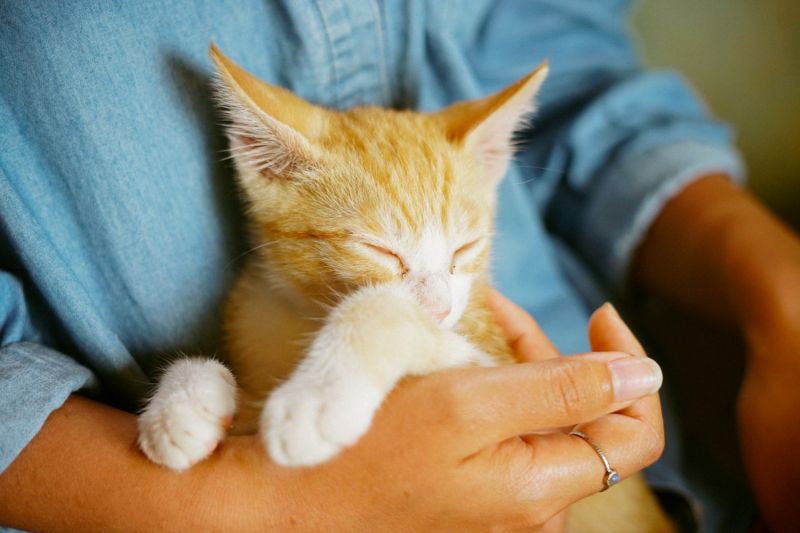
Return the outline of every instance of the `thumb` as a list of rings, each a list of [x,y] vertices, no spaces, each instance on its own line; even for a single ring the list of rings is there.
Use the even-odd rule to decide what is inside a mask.
[[[464,441],[470,446],[496,443],[508,438],[555,427],[573,426],[618,410],[637,399],[654,393],[661,386],[661,371],[652,360],[617,352],[585,354],[494,368],[478,368],[456,369],[438,375],[449,382],[443,389],[448,391],[448,400],[436,403],[439,408],[444,409],[456,425],[463,425],[472,438]]]

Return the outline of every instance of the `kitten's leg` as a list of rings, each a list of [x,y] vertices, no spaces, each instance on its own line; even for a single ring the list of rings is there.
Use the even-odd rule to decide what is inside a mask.
[[[306,357],[287,381],[275,390],[266,402],[261,421],[261,434],[272,457],[278,463],[289,466],[312,465],[324,462],[358,440],[367,430],[375,413],[386,395],[403,375],[428,373],[441,368],[473,363],[485,357],[466,340],[452,332],[443,329],[403,291],[395,287],[375,287],[361,290],[348,297],[333,310],[309,349]]]
[[[186,358],[173,362],[159,381],[156,391],[138,418],[139,435],[138,442],[141,449],[152,461],[176,470],[182,470],[207,457],[224,437],[226,429],[233,417],[236,405],[236,387],[234,378],[230,371],[219,362],[205,358]]]

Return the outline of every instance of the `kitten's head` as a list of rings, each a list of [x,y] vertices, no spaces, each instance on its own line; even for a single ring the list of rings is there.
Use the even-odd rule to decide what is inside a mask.
[[[447,327],[454,325],[465,310],[473,281],[486,273],[493,226],[497,187],[512,154],[512,136],[533,110],[533,98],[548,71],[544,65],[509,87],[484,99],[459,103],[433,114],[372,108],[358,108],[339,112],[312,105],[286,90],[258,80],[225,57],[213,44],[210,51],[218,70],[218,96],[228,118],[228,133],[240,183],[248,203],[252,238],[273,281],[305,297],[326,300],[367,284],[396,283],[406,286],[424,308]]]

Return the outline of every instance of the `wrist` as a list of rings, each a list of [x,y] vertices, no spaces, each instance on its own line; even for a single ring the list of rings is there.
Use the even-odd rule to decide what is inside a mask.
[[[235,531],[282,530],[290,521],[292,500],[290,485],[294,477],[278,471],[278,467],[271,463],[257,436],[228,436],[208,459],[195,465],[185,474],[189,477],[187,489],[198,495],[196,506],[182,510],[182,521],[186,524],[198,523],[206,530]]]
[[[197,494],[202,494],[202,514],[200,518],[205,530],[236,531],[289,531],[358,530],[352,522],[355,513],[343,507],[357,498],[344,496],[347,485],[343,486],[340,480],[348,476],[331,476],[330,468],[301,469],[281,467],[272,462],[257,435],[227,437],[209,459],[194,466],[190,471],[194,477],[191,488]],[[186,524],[193,524],[198,521],[188,517]]]

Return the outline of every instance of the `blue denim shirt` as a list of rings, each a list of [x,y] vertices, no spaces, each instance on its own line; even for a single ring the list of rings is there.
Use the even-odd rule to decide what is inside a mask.
[[[132,408],[141,400],[151,371],[179,350],[209,354],[217,351],[221,304],[239,265],[242,248],[241,218],[229,164],[223,161],[225,144],[209,92],[208,44],[213,38],[224,52],[259,77],[290,89],[313,102],[337,108],[367,104],[435,110],[456,100],[482,96],[517,79],[547,57],[551,65],[533,128],[502,185],[493,272],[499,288],[530,311],[563,352],[585,351],[588,307],[621,284],[636,246],[666,200],[701,174],[716,170],[741,178],[742,169],[727,128],[714,121],[683,79],[674,73],[643,71],[628,34],[626,0],[437,1],[395,0],[307,0],[218,2],[211,0],[143,1],[139,2],[11,0],[0,11],[0,217],[2,268],[0,287],[0,471],[9,464],[71,392],[88,387],[116,405]]]

